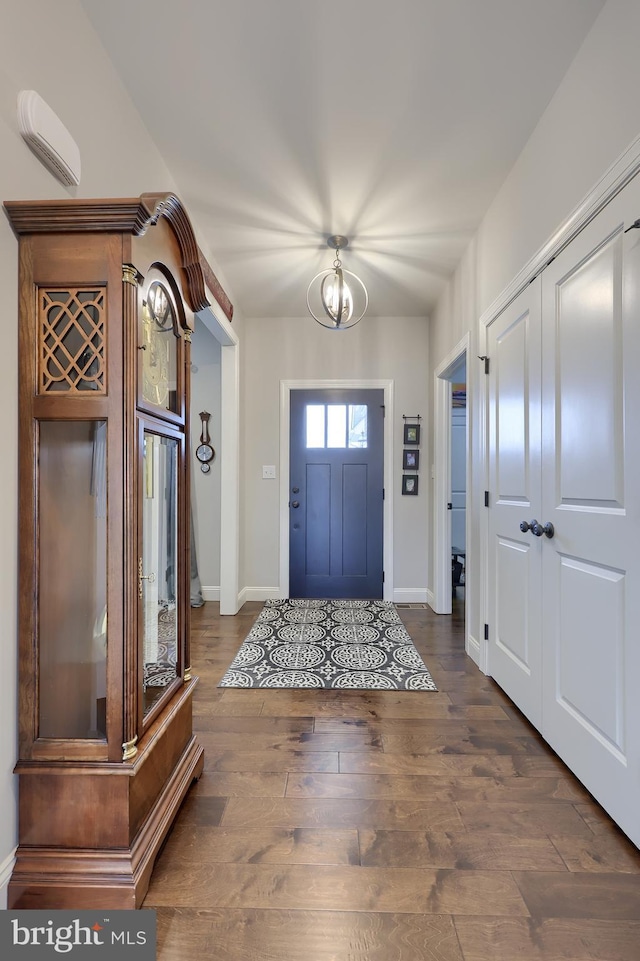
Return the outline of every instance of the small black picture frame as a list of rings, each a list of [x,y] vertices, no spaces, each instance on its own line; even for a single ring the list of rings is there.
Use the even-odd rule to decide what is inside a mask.
[[[420,443],[420,424],[409,424],[405,423],[404,428],[404,444],[416,446]]]
[[[419,470],[419,459],[420,453],[418,450],[406,449],[403,452],[403,470]]]
[[[402,475],[402,495],[418,495],[418,475]]]

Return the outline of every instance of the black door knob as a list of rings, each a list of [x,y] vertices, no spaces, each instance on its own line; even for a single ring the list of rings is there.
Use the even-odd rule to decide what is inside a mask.
[[[300,505],[299,506],[299,501],[292,501],[291,503],[291,507],[297,509]]]
[[[540,524],[534,517],[530,522],[522,521],[519,526],[521,531],[525,533],[530,530],[536,537],[540,537],[544,534],[549,539],[553,537],[555,532],[553,524],[549,522],[544,525]]]

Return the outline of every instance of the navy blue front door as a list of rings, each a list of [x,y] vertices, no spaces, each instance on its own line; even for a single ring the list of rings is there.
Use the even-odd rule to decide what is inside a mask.
[[[290,523],[290,596],[301,598],[381,598],[383,581],[383,440],[384,390],[334,389],[292,390],[290,406],[290,478],[289,501]]]

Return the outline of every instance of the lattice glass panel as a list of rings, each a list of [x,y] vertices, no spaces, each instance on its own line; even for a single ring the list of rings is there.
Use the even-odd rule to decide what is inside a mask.
[[[105,345],[104,334],[105,312],[105,289],[91,288],[39,289],[40,330],[39,361],[39,393],[91,391],[105,393]]]

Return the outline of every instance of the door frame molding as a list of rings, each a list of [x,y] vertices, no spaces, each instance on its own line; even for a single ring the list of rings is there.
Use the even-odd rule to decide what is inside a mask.
[[[235,615],[240,608],[239,587],[239,552],[240,508],[239,500],[240,478],[239,438],[240,434],[239,371],[239,339],[229,322],[215,314],[209,307],[196,314],[221,347],[221,406],[220,469],[221,485],[220,508],[220,582],[219,595],[221,615]]]
[[[449,377],[466,354],[467,411],[466,424],[466,490],[468,499],[471,491],[471,469],[470,430],[471,410],[469,384],[469,368],[470,335],[468,332],[438,366],[434,373],[434,570],[432,610],[439,614],[452,614],[451,553],[451,536],[450,513],[447,509],[451,483],[451,422],[452,388]],[[469,614],[468,565],[465,563],[465,640],[469,637]],[[467,561],[473,556],[470,543],[471,533],[470,519],[471,511],[467,503],[465,533]],[[469,652],[473,656],[477,657],[477,652]]]
[[[289,506],[290,436],[290,395],[293,390],[322,389],[381,389],[384,393],[385,414],[383,429],[383,479],[385,494],[383,505],[383,567],[384,573],[383,600],[393,600],[393,432],[393,416],[394,384],[392,380],[363,379],[345,380],[332,380],[311,379],[307,380],[280,380],[280,447],[279,470],[280,483],[279,492],[280,509],[279,538],[279,596],[283,599],[289,597]]]

